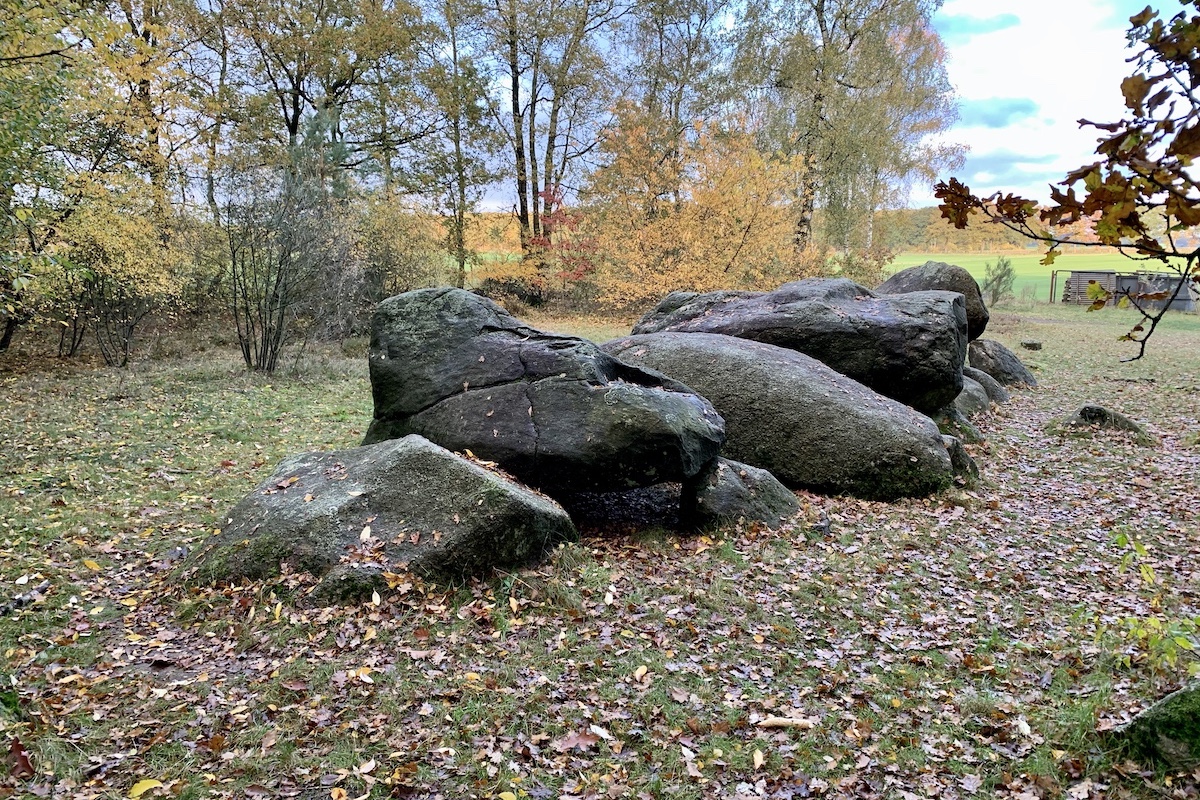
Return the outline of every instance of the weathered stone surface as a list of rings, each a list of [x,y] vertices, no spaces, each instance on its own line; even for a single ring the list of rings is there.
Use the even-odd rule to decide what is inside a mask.
[[[695,527],[701,528],[743,521],[747,523],[761,523],[770,528],[778,528],[799,513],[800,505],[795,495],[767,470],[718,457],[707,472],[685,486],[681,502],[683,519]]]
[[[1189,770],[1200,765],[1200,683],[1193,683],[1164,698],[1134,717],[1130,722],[1118,729],[1116,733],[1138,757],[1144,760],[1161,762],[1173,770]]]
[[[967,321],[967,340],[977,339],[984,333],[990,317],[978,283],[967,270],[959,266],[943,262],[929,261],[924,264],[908,268],[895,273],[875,289],[876,294],[882,295],[907,293],[916,291],[937,290],[956,292],[964,296]]]
[[[991,402],[999,404],[1008,402],[1011,398],[1010,393],[997,380],[986,373],[973,367],[967,366],[963,370],[964,379],[969,378],[980,384],[987,394]]]
[[[969,419],[977,414],[990,411],[991,401],[984,387],[977,381],[964,375],[964,384],[963,389],[955,400],[954,407],[965,417]]]
[[[847,279],[810,279],[787,284],[770,293],[717,292],[708,294],[672,293],[634,327],[633,334],[664,332],[725,334],[779,346],[806,354],[878,392],[927,413],[951,403],[962,387],[962,366],[965,360],[967,323],[963,296],[949,292],[927,291],[881,296]]]
[[[1096,404],[1084,404],[1073,414],[1050,426],[1062,432],[1085,432],[1091,430],[1114,430],[1132,433],[1136,442],[1150,446],[1155,440],[1142,425],[1125,415]]]
[[[984,437],[978,428],[959,408],[956,404],[951,404],[933,413],[930,417],[942,434],[954,436],[964,442],[975,444],[984,441]]]
[[[989,375],[1004,386],[1038,386],[1035,377],[1013,352],[1003,345],[993,340],[980,339],[970,342],[968,350],[969,365]]]
[[[882,499],[928,494],[949,485],[953,476],[950,458],[936,426],[924,415],[880,395],[800,352],[720,334],[662,333],[626,337],[605,344],[602,348],[630,362],[657,370],[688,384],[711,400],[726,421],[727,441],[723,452],[729,458],[767,469],[788,487]]]
[[[980,474],[977,464],[967,451],[962,441],[953,435],[943,435],[943,439],[950,457],[956,479],[969,488],[973,488],[977,485]]]
[[[491,301],[461,290],[442,288],[416,291],[390,298],[379,305],[373,319],[370,367],[375,413],[364,444],[416,433],[455,451],[471,450],[475,455],[495,462],[522,481],[552,493],[617,490],[691,478],[716,457],[723,439],[723,422],[709,402],[682,385],[616,359],[586,340],[544,333],[521,323]]]
[[[355,449],[301,454],[282,461],[270,478],[229,511],[219,535],[208,539],[185,567],[188,576],[206,582],[264,578],[277,574],[284,563],[292,570],[322,575],[334,569],[329,599],[362,592],[380,570],[406,568],[426,576],[451,577],[485,573],[495,566],[514,566],[534,560],[557,542],[576,538],[575,528],[564,510],[549,498],[415,435]]]

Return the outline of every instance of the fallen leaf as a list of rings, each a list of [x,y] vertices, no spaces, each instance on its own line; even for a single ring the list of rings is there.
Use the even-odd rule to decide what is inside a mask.
[[[23,778],[32,777],[36,774],[29,757],[29,753],[19,739],[14,737],[10,743],[9,754],[10,775],[15,778]]]
[[[765,764],[765,757],[760,749],[755,749],[752,754],[754,770],[760,769]]]
[[[101,567],[96,561],[89,559],[84,559],[82,563],[87,569],[94,571],[100,571]]]
[[[599,741],[600,737],[589,732],[572,732],[550,743],[555,750],[563,753],[573,750],[585,751],[590,749],[596,745]]]
[[[983,783],[982,779],[977,774],[967,774],[960,779],[959,783],[962,788],[969,793],[973,794],[979,790]]]
[[[769,728],[793,728],[814,729],[817,725],[817,720],[806,718],[783,717],[771,715],[762,720],[757,723],[758,727]]]
[[[145,779],[137,782],[130,790],[128,797],[135,800],[148,791],[152,789],[162,787],[164,783],[155,779]]]

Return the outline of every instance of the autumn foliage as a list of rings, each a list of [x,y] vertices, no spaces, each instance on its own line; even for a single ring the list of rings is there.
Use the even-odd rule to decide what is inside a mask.
[[[783,202],[799,168],[796,159],[771,159],[755,147],[752,135],[738,130],[721,130],[713,126],[696,126],[678,140],[656,125],[654,120],[627,108],[622,124],[603,140],[602,149],[609,162],[594,175],[587,196],[598,264],[595,278],[603,301],[618,306],[652,301],[675,289],[704,290],[768,287],[795,274],[791,245],[792,214]]]

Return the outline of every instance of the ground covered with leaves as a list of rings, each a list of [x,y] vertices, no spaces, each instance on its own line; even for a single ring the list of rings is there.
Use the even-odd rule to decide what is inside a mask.
[[[315,581],[299,574],[241,587],[181,586],[173,577],[187,553],[221,524],[221,514],[290,453],[357,445],[371,413],[364,355],[333,353],[301,362],[301,375],[270,380],[243,375],[228,346],[140,361],[127,373],[11,353],[0,366],[6,411],[0,431],[0,732],[8,754],[0,794],[27,797],[579,798],[1002,797],[1196,797],[1197,777],[1133,763],[1113,746],[1110,730],[1185,680],[1195,660],[1200,516],[1200,319],[1174,317],[1144,361],[1119,365],[1128,318],[1040,307],[994,317],[989,333],[1015,349],[1021,339],[1040,339],[1045,348],[1025,354],[1041,382],[982,423],[988,442],[971,448],[985,477],[978,489],[891,504],[804,495],[805,515],[784,532],[737,528],[687,538],[663,531],[592,530],[536,567],[449,590],[402,578],[369,602],[348,608],[314,608],[305,601]],[[1046,427],[1087,400],[1104,404],[1144,422],[1158,441],[1147,447],[1117,432],[1064,436]]]

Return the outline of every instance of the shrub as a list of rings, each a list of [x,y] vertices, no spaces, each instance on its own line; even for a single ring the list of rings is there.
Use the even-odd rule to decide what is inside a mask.
[[[987,301],[990,306],[995,306],[1010,297],[1014,296],[1014,288],[1016,273],[1010,259],[1005,256],[999,256],[994,264],[990,261],[985,264],[985,278],[982,288],[983,292],[987,297]]]

